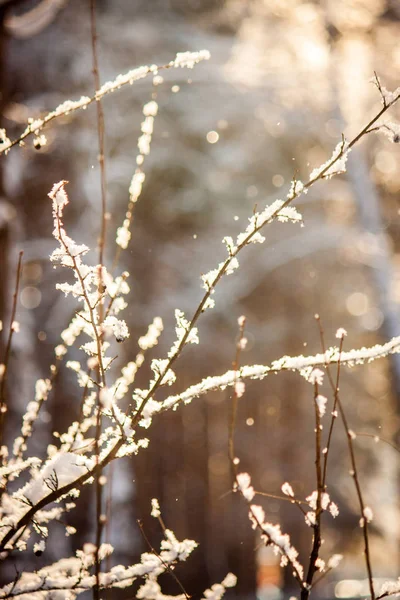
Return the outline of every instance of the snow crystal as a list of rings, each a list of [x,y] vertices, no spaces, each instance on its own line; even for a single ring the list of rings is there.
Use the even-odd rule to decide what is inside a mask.
[[[311,372],[310,376],[309,377],[309,382],[313,384],[315,384],[322,385],[323,383],[324,372],[318,368],[314,368]]]
[[[154,498],[151,501],[152,508],[151,512],[151,516],[155,517],[156,518],[160,517],[161,514],[160,507],[158,499]]]
[[[242,397],[245,391],[245,383],[241,381],[237,381],[235,384],[235,393],[237,397],[238,398]]]
[[[202,50],[197,52],[185,52],[177,53],[175,60],[171,61],[170,65],[174,67],[181,67],[194,68],[195,64],[203,60],[210,60],[210,54],[208,50]]]
[[[372,521],[373,519],[373,513],[372,509],[368,506],[366,506],[365,508],[364,506],[363,514],[368,523]]]
[[[237,485],[243,495],[247,499],[245,500],[251,501],[254,497],[255,493],[254,488],[250,485],[251,481],[250,475],[247,473],[241,473],[237,475]]]
[[[319,416],[323,417],[326,411],[327,398],[325,396],[318,394],[315,399],[318,408]]]
[[[338,567],[343,558],[343,555],[339,554],[333,554],[328,561],[327,566],[329,569],[333,569]]]
[[[286,495],[292,497],[294,497],[294,493],[291,485],[287,482],[285,482],[281,487],[282,492]]]
[[[334,175],[342,173],[346,171],[346,163],[350,149],[346,141],[343,140],[338,143],[333,152],[331,157],[323,164],[311,172],[310,176],[310,180],[314,181],[320,177],[329,178]]]
[[[336,332],[335,337],[339,339],[343,338],[343,337],[347,336],[347,331],[343,328],[339,328]]]

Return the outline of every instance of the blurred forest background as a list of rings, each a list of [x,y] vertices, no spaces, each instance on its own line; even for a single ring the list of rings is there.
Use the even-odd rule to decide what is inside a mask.
[[[156,314],[163,318],[166,330],[154,356],[163,356],[174,338],[174,307],[191,315],[201,295],[199,277],[225,256],[221,238],[241,231],[254,208],[286,195],[294,173],[301,179],[330,156],[342,133],[353,136],[379,108],[381,98],[371,80],[375,70],[389,90],[400,85],[400,3],[396,0],[96,0],[101,82],[141,64],[166,64],[178,51],[208,49],[212,59],[193,70],[173,70],[162,74],[166,82],[157,88],[159,107],[151,154],[145,164],[146,182],[134,216],[132,243],[121,261],[131,275],[131,300],[124,316],[130,328],[131,339],[120,347],[115,369],[137,353],[136,342]],[[299,202],[306,227],[275,224],[267,230],[267,242],[244,251],[239,272],[224,282],[216,293],[216,308],[200,321],[200,345],[187,348],[177,368],[179,391],[205,377],[229,370],[234,356],[238,315],[246,314],[249,344],[241,358],[244,364],[267,363],[283,355],[312,354],[321,350],[314,314],[320,314],[328,345],[334,345],[337,327],[348,329],[345,348],[373,345],[399,334],[400,268],[399,208],[400,162],[399,147],[380,135],[371,135],[349,155],[348,174],[317,185]],[[150,430],[150,448],[113,466],[112,505],[110,528],[116,563],[131,564],[146,547],[135,522],[138,517],[156,547],[161,533],[148,515],[151,497],[159,498],[165,522],[179,536],[195,539],[201,546],[177,573],[189,592],[196,594],[231,571],[240,579],[231,597],[273,597],[278,586],[291,593],[291,574],[280,571],[273,556],[258,547],[241,499],[229,492],[232,483],[227,449],[230,406],[228,394],[214,393],[174,413],[161,415]],[[68,179],[71,204],[65,219],[72,237],[95,250],[100,228],[101,210],[95,106],[57,121],[45,130],[49,144],[37,151],[29,139],[23,148],[15,148],[0,162],[0,313],[9,315],[18,251],[24,249],[24,269],[18,316],[22,332],[16,336],[11,367],[18,376],[11,395],[8,434],[12,441],[37,377],[46,377],[59,336],[72,315],[75,305],[54,290],[63,275],[49,266],[48,257],[54,247],[49,191],[56,180]],[[0,61],[2,125],[13,140],[30,117],[45,114],[66,99],[94,93],[88,0],[0,1],[1,36]],[[296,374],[284,374],[248,384],[238,413],[237,450],[243,469],[251,473],[255,489],[276,494],[287,480],[300,498],[315,490],[312,388]],[[357,456],[365,497],[375,514],[372,532],[372,560],[376,577],[398,577],[400,525],[398,498],[398,453],[366,436],[357,438]],[[115,231],[124,218],[144,105],[155,92],[148,78],[105,98],[107,197],[110,214],[107,257],[112,258]],[[400,360],[397,356],[344,372],[340,387],[352,429],[399,442]],[[332,597],[337,579],[365,579],[361,532],[344,436],[338,423],[328,481],[332,499],[339,505],[340,515],[335,521],[327,517],[323,555],[346,554],[339,571],[320,584],[320,597]],[[71,372],[63,371],[42,415],[40,444],[30,450],[43,456],[53,429],[63,432],[79,408],[80,395]],[[93,539],[94,505],[90,489],[83,490],[88,500],[69,516],[78,533],[68,539],[55,530],[44,555],[27,564],[17,560],[18,569],[35,568],[70,553]],[[263,502],[268,518],[290,534],[305,563],[312,535],[295,506],[264,497]],[[137,385],[144,386],[149,373],[144,370]],[[177,592],[172,578],[165,589]]]

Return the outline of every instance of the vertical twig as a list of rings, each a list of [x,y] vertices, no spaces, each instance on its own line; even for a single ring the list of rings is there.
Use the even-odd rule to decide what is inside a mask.
[[[337,401],[343,425],[345,429],[347,437],[349,453],[351,461],[352,469],[351,474],[353,478],[355,486],[361,514],[361,522],[363,531],[364,545],[364,552],[369,585],[371,600],[375,600],[375,593],[373,583],[373,578],[369,545],[368,520],[364,514],[365,506],[359,480],[353,444],[353,435],[350,429],[349,430],[347,419],[338,393],[337,397]]]
[[[106,228],[106,180],[104,146],[104,114],[101,101],[99,98],[96,103],[97,121],[98,147],[99,151],[98,158],[100,168],[101,190],[101,227],[99,243],[99,293],[102,294],[103,283],[102,279],[103,271]],[[94,600],[100,600],[100,569],[99,550],[101,542],[102,532],[102,487],[100,483],[101,469],[96,474],[95,488],[96,500],[96,547],[95,566],[96,584],[93,589],[93,596]],[[100,81],[98,63],[97,40],[96,15],[95,11],[96,5],[96,0],[90,0],[90,14],[92,55],[93,71],[95,90],[100,88]],[[96,446],[95,450],[97,465],[99,462],[99,452],[100,454],[99,442],[102,426],[100,399],[100,391],[98,391],[97,398],[98,409],[97,414],[96,425],[95,442]],[[99,306],[99,320],[101,325],[103,319],[103,303],[101,299]]]
[[[7,411],[6,400],[6,385],[8,370],[8,366],[10,355],[12,339],[14,331],[14,324],[16,313],[18,297],[22,268],[22,263],[23,251],[20,251],[18,260],[16,280],[13,298],[13,302],[8,337],[3,363],[3,373],[1,377],[0,390],[0,448],[3,443],[3,434],[5,415]]]
[[[236,386],[237,380],[237,373],[239,366],[239,362],[242,345],[242,340],[244,339],[245,317],[241,317],[239,320],[239,338],[236,345],[236,350],[234,359],[232,366],[235,373],[235,381],[233,386],[231,418],[229,430],[229,455],[235,479],[237,474],[237,467],[235,459],[235,454],[234,437],[237,417],[238,397]]]
[[[359,479],[353,443],[353,438],[354,434],[349,427],[346,415],[339,394],[340,355],[342,350],[344,337],[342,335],[340,343],[340,350],[336,383],[336,386],[330,373],[328,362],[325,366],[327,371],[330,384],[335,397],[334,407],[328,441],[330,444],[333,425],[335,419],[336,407],[338,407],[341,418],[346,434],[350,459],[352,468],[351,472],[354,482],[361,515],[361,523],[363,532],[364,546],[364,553],[371,600],[375,600],[376,596],[374,590],[372,569],[369,545],[369,540],[368,521],[364,513],[365,507]],[[325,355],[325,349],[324,332],[318,315],[317,320],[319,327],[322,349]],[[325,454],[323,482],[325,488],[325,483],[329,446]]]
[[[111,533],[112,511],[113,488],[114,472],[114,463],[111,463],[107,471],[107,494],[105,510],[106,519],[105,528],[105,540],[109,543],[111,539]],[[111,565],[111,556],[107,556],[106,563],[106,568],[109,572]],[[109,596],[106,590],[106,598]]]
[[[307,600],[309,597],[314,576],[317,569],[316,564],[319,554],[321,543],[321,521],[322,513],[321,502],[323,490],[323,480],[321,460],[321,418],[317,401],[319,391],[317,382],[315,382],[314,387],[315,430],[315,464],[316,472],[317,494],[315,517],[315,522],[313,525],[313,538],[312,549],[310,554],[309,565],[305,582],[301,592],[301,600]]]
[[[95,479],[96,507],[96,542],[95,567],[96,583],[93,587],[93,596],[94,600],[100,600],[100,569],[99,550],[102,532],[101,514],[102,494],[102,487],[100,483],[100,479],[102,472],[102,467],[100,464],[100,451],[99,442],[101,431],[101,418],[100,389],[97,395],[97,413],[95,439],[95,445],[96,467],[94,475]],[[63,231],[61,227],[61,210],[57,208],[56,218],[57,222],[58,238],[67,255],[70,257],[73,268],[80,283],[83,297],[90,315],[90,323],[92,326],[97,347],[98,365],[98,375],[100,382],[100,388],[106,387],[105,369],[102,358],[102,334],[95,315],[95,310],[91,303],[85,287],[84,277],[82,275],[76,260],[76,256],[71,253],[67,242],[64,238]]]
[[[325,367],[334,397],[334,402],[331,415],[331,419],[325,453],[324,454],[323,479],[323,486],[325,492],[326,486],[327,469],[329,454],[330,453],[332,437],[334,425],[337,417],[337,399],[339,390],[339,386],[341,366],[341,361],[340,359],[343,347],[344,338],[343,335],[340,339],[339,350],[339,357],[337,367],[336,382],[334,382],[329,365],[326,361]],[[323,354],[326,355],[326,347],[323,328],[319,315],[315,316],[319,329],[320,341]]]
[[[101,184],[101,205],[102,209],[101,220],[101,229],[99,241],[99,265],[104,265],[104,259],[105,240],[106,230],[106,191],[107,187],[106,180],[105,157],[105,134],[104,113],[101,98],[96,101],[97,123],[98,145],[98,160],[100,168]],[[90,0],[91,32],[92,58],[93,69],[92,70],[94,78],[95,90],[100,89],[100,80],[98,62],[97,39],[96,16],[95,10],[96,6],[96,0]]]

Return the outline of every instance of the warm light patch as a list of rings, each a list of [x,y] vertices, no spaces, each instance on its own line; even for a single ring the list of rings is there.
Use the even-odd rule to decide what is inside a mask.
[[[364,314],[368,311],[369,307],[369,301],[367,295],[363,293],[359,292],[355,292],[349,296],[346,300],[346,307],[349,313],[355,316],[360,316]]]
[[[38,307],[41,301],[42,296],[40,291],[35,287],[31,286],[27,286],[22,290],[20,298],[21,303],[24,308],[31,309]]]
[[[213,144],[217,143],[219,139],[219,135],[216,131],[212,130],[207,133],[206,138],[208,142],[208,143]]]

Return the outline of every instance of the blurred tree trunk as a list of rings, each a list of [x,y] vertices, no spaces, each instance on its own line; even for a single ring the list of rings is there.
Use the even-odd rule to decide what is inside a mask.
[[[349,166],[347,176],[352,188],[361,227],[366,233],[371,235],[376,244],[375,252],[372,256],[371,267],[371,273],[378,298],[378,304],[383,316],[382,331],[384,339],[390,339],[400,335],[400,315],[391,298],[391,287],[393,283],[393,270],[391,262],[391,255],[388,245],[380,206],[381,202],[376,188],[370,176],[364,153],[356,147],[349,155]],[[392,392],[395,398],[400,413],[400,354],[394,353],[389,356],[393,380]]]

